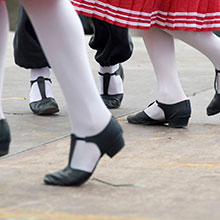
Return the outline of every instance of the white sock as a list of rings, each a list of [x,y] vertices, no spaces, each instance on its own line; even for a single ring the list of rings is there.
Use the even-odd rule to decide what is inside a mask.
[[[9,29],[8,16],[6,4],[4,1],[0,1],[0,119],[1,119],[5,118],[3,113],[2,104],[2,94],[3,86],[4,70],[6,54],[7,42]]]
[[[31,81],[35,80],[39,77],[41,76],[45,78],[50,78],[50,69],[48,67],[44,67],[44,68],[35,69],[31,69],[30,79]],[[37,82],[36,82],[34,83],[33,83],[30,89],[29,98],[30,102],[33,102],[41,100],[42,98]],[[45,90],[46,96],[47,98],[51,97],[54,98],[52,90],[51,82],[47,80],[45,80]]]
[[[103,66],[99,65],[99,72],[104,74],[105,73],[112,73],[116,72],[119,68],[119,64],[114,64],[116,65],[108,66]]]
[[[166,30],[166,32],[175,37],[183,41],[198,50],[206,56],[213,63],[214,67],[218,70],[220,70],[220,38],[213,33],[211,32],[203,32],[183,31],[170,31]],[[218,76],[217,81],[217,92],[220,93],[220,76]]]
[[[144,40],[147,50],[152,62],[157,79],[158,88],[157,89],[157,94],[156,99],[160,102],[167,104],[173,104],[187,99],[184,92],[179,79],[176,66],[176,61],[174,44],[174,40],[172,36],[160,29],[155,27],[143,32],[143,36]],[[155,104],[145,110],[145,113],[150,117],[156,120],[164,119],[164,115],[161,109]]]
[[[84,35],[82,25],[77,15],[69,1],[51,0],[22,0],[23,5],[26,10],[27,11],[48,59],[60,84],[66,100],[69,112],[72,131],[76,136],[82,137],[95,135],[101,132],[109,122],[111,117],[111,114],[100,97],[94,81],[89,63],[85,46]],[[82,141],[77,141],[75,148],[76,156],[74,154],[71,164],[72,168],[81,167],[79,168],[90,173],[100,156],[100,151],[96,145],[91,147],[93,144]]]
[[[108,94],[111,95],[119,94],[123,94],[123,83],[121,77],[118,75],[112,75],[110,78],[109,86],[108,90]],[[115,73],[119,68],[119,64],[115,64],[117,65],[102,67],[104,66],[99,66],[99,72],[103,74],[108,73]],[[104,94],[103,81],[104,77],[101,75],[99,75],[100,83],[100,94]]]

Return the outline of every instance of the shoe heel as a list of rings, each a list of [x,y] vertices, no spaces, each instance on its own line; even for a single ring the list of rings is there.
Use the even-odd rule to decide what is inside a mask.
[[[0,157],[8,154],[9,150],[9,144],[11,143],[8,142],[6,143],[0,143]]]
[[[113,157],[124,147],[125,143],[123,138],[121,134],[111,145],[111,146],[106,152],[107,155],[112,158]]]
[[[183,117],[185,118],[180,118],[174,119],[170,121],[168,121],[168,123],[169,127],[176,128],[180,128],[184,127],[188,125],[189,117]]]
[[[189,100],[185,100],[174,104],[164,104],[157,101],[158,106],[164,111],[166,120],[167,120],[169,127],[176,128],[181,128],[187,126],[189,119],[191,115],[191,107],[190,102]]]

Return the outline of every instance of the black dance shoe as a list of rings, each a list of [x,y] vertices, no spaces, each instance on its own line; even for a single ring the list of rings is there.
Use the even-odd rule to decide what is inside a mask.
[[[46,97],[45,86],[45,80],[47,80],[51,82],[52,83],[51,79],[42,77],[39,77],[35,80],[31,81],[31,87],[36,81],[38,84],[39,90],[41,94],[42,99],[38,101],[32,102],[29,104],[30,108],[33,112],[34,114],[41,115],[50,115],[59,112],[59,108],[57,103],[56,102],[54,98],[48,98]]]
[[[174,104],[164,104],[157,101],[156,102],[160,108],[164,111],[165,116],[165,120],[155,120],[151,118],[143,111],[132,116],[128,116],[127,118],[128,122],[134,124],[153,125],[163,125],[167,123],[169,127],[177,128],[181,128],[187,126],[189,119],[191,115],[191,109],[190,102],[189,100],[185,100]]]
[[[114,118],[112,117],[111,121],[109,123],[103,131],[97,135],[89,137],[83,138],[78,137],[73,134],[71,134],[71,145],[69,157],[69,162],[67,167],[62,170],[59,171],[52,174],[47,174],[44,179],[44,182],[49,185],[72,186],[78,186],[86,182],[93,173],[98,163],[98,162],[103,155],[106,154],[110,157],[114,156],[123,148],[124,144],[124,140],[122,136],[122,130],[120,126]],[[88,142],[95,143],[98,147],[101,153],[101,155],[98,161],[97,162],[95,167],[91,173],[82,170],[74,169],[70,167],[71,162],[74,151],[75,145],[78,140],[84,140],[82,141]]]
[[[151,118],[143,111],[138,113],[137,114],[128,116],[127,119],[129,123],[135,124],[152,125],[162,125],[166,123],[167,122],[164,118],[164,120],[155,120]]]
[[[210,116],[214,115],[220,112],[220,94],[217,93],[217,81],[218,73],[220,73],[220,70],[215,70],[216,74],[214,84],[215,94],[213,98],[208,106],[206,110],[207,111],[207,115]]]
[[[108,109],[116,109],[120,107],[123,97],[123,93],[121,94],[109,95],[108,92],[109,85],[110,81],[110,77],[114,75],[119,75],[121,77],[122,81],[124,80],[124,76],[123,69],[121,64],[119,64],[119,68],[116,72],[111,74],[112,73],[103,73],[105,74],[99,73],[99,75],[102,75],[104,77],[103,82],[103,88],[104,92],[101,96],[101,97]]]
[[[11,139],[9,126],[6,119],[1,119],[0,122],[0,157],[5,155],[8,154],[9,150],[9,146]]]

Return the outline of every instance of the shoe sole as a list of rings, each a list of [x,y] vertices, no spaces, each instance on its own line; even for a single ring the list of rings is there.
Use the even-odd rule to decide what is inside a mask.
[[[209,112],[211,111],[208,112],[207,110],[207,115],[210,116],[216,115],[216,114],[220,113],[219,109],[218,111]]]
[[[127,121],[132,124],[136,124],[139,125],[137,124],[144,125],[151,125],[153,126],[156,125],[154,126],[159,125],[164,125],[165,123],[169,123],[167,121],[155,122],[140,122],[134,121],[128,118],[127,117]]]
[[[46,110],[35,113],[33,114],[40,115],[49,115],[54,114],[60,111],[58,110],[60,109],[54,108],[49,108],[51,109],[46,109]]]

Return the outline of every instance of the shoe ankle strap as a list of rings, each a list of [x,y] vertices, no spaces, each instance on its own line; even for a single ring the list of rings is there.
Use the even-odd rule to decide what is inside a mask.
[[[52,82],[53,81],[49,78],[45,78],[41,76],[39,77],[35,80],[31,80],[30,82],[32,87],[33,83],[41,81],[47,81],[45,80],[50,81],[51,84]]]
[[[111,76],[116,75],[116,72],[112,73],[102,73],[98,72],[98,74],[104,77],[107,75],[107,76]]]
[[[124,76],[123,75],[121,72],[123,71],[121,64],[119,64],[119,68],[113,73],[107,73],[109,72],[105,73],[102,73],[98,72],[99,75],[103,76],[107,75],[110,76],[117,75],[115,76],[120,75],[122,78],[122,80]]]

